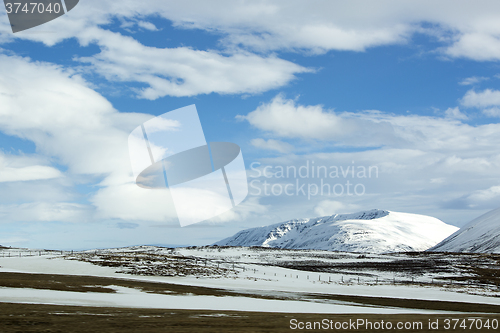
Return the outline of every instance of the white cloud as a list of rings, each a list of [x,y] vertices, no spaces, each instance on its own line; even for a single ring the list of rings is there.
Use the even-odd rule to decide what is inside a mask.
[[[227,94],[258,93],[283,86],[293,80],[296,73],[310,72],[310,70],[285,60],[272,56],[263,57],[246,52],[237,52],[230,55],[224,55],[216,51],[205,51],[195,50],[187,47],[169,48],[159,48],[144,46],[134,39],[114,33],[100,31],[96,31],[99,39],[97,43],[101,46],[101,52],[91,57],[82,57],[77,60],[90,64],[95,71],[111,81],[142,82],[149,87],[137,91],[139,97],[149,99],[156,99],[167,95],[172,96],[189,96],[214,93]]]
[[[352,213],[361,208],[357,205],[353,204],[347,204],[339,201],[331,200],[323,200],[318,203],[314,209],[314,212],[319,216],[327,216],[337,214]]]
[[[201,29],[217,33],[224,37],[224,43],[230,48],[240,45],[257,50],[304,49],[319,53],[333,49],[362,51],[369,47],[404,42],[412,30],[412,21],[398,19],[399,12],[408,9],[404,5],[386,4],[394,10],[385,14],[383,5],[374,7],[352,3],[339,5],[333,2],[318,3],[314,6],[298,1],[258,3],[246,3],[230,1],[187,1],[183,2],[167,1],[149,1],[148,6],[129,0],[122,0],[119,5],[111,1],[89,0],[85,6],[80,5],[68,14],[44,25],[44,29],[52,32],[45,36],[20,32],[15,37],[41,41],[51,46],[67,38],[76,37],[80,38],[90,28],[110,23],[114,17],[123,21],[139,19],[139,22],[144,22],[143,18],[152,15],[159,16],[172,21],[176,27]],[[130,30],[131,23],[123,27]],[[141,24],[151,28],[151,24]]]
[[[244,116],[238,116],[237,118],[246,120],[252,125],[260,129],[274,134],[280,137],[325,140],[343,140],[348,142],[347,145],[359,145],[378,146],[394,140],[393,133],[393,129],[387,122],[382,121],[362,119],[355,119],[353,114],[344,113],[338,114],[331,110],[325,110],[322,105],[306,106],[300,105],[294,100],[286,99],[281,95],[277,95],[271,102],[262,104],[255,110]],[[369,135],[371,140],[364,140]]]
[[[473,107],[482,108],[492,106],[500,106],[500,91],[496,90],[486,89],[480,92],[476,92],[475,90],[469,90],[464,96],[461,101],[461,104],[467,107]]]
[[[153,31],[157,31],[158,29],[153,23],[145,21],[140,21],[136,24],[138,24],[138,26],[147,30]]]
[[[341,136],[347,130],[353,130],[344,127],[342,123],[343,119],[339,117],[332,111],[325,111],[321,105],[309,106],[296,105],[294,100],[285,100],[282,95],[278,95],[269,103],[260,105],[256,110],[243,117],[252,125],[262,130],[272,132],[281,137],[297,137],[319,139],[327,139]]]
[[[446,202],[446,207],[455,209],[459,208],[466,209],[491,209],[491,207],[497,207],[500,197],[500,186],[497,185],[486,188],[481,188],[468,192],[461,197],[450,200]]]
[[[9,135],[14,135],[34,142],[40,152],[46,156],[57,158],[60,163],[68,166],[70,172],[85,174],[104,174],[112,172],[123,163],[127,148],[121,144],[127,140],[128,133],[121,128],[128,129],[151,117],[143,114],[119,114],[106,99],[86,86],[84,81],[59,67],[48,63],[34,63],[26,59],[0,55],[0,103],[3,107],[0,111],[0,130]]]
[[[469,196],[470,199],[474,201],[489,201],[494,199],[498,201],[500,197],[500,186],[493,186],[485,190],[480,190],[476,191]]]
[[[159,222],[167,224],[173,224],[177,223],[177,215],[170,195],[168,190],[151,190],[140,188],[133,182],[129,182],[105,187],[97,191],[93,196],[91,201],[96,208],[96,216],[100,219],[111,219],[116,218],[128,221],[140,221]]]
[[[287,153],[293,150],[293,146],[285,142],[280,141],[278,140],[270,139],[266,140],[261,138],[256,138],[251,140],[251,144],[256,147],[261,149],[278,151],[279,152],[283,153]]]
[[[75,183],[85,183],[99,186],[97,192],[91,194],[89,203],[83,207],[69,203],[60,203],[63,207],[54,202],[38,205],[44,198],[38,198],[27,206],[0,206],[3,210],[25,209],[22,219],[47,220],[52,216],[63,221],[64,216],[76,220],[79,213],[84,219],[90,214],[100,219],[107,218],[139,219],[143,221],[166,219],[171,215],[165,214],[156,214],[160,206],[163,211],[168,209],[166,202],[159,204],[158,199],[153,198],[151,192],[145,191],[134,184],[131,169],[128,151],[128,135],[132,129],[152,117],[146,114],[118,113],[106,99],[86,86],[86,82],[57,66],[46,63],[35,63],[27,59],[0,55],[0,129],[5,133],[33,141],[39,153],[47,160],[52,160],[68,168],[65,174],[69,186]],[[10,174],[1,175],[12,180],[32,180],[60,176],[55,167],[42,165],[35,160],[10,165]],[[54,193],[50,200],[61,199],[59,193]],[[5,213],[6,218],[14,218],[12,214]],[[19,185],[25,192],[30,193],[23,186]],[[30,184],[31,188],[35,189],[36,185]],[[67,198],[75,197],[74,193]]]
[[[486,115],[490,117],[500,117],[500,107],[490,107],[492,108],[487,108],[482,110],[482,112]]]
[[[26,181],[44,179],[51,179],[61,177],[62,173],[58,170],[52,167],[44,166],[29,166],[25,167],[19,168],[14,168],[6,167],[0,168],[0,182]]]
[[[479,83],[483,81],[489,80],[489,78],[487,77],[483,77],[473,76],[464,79],[460,82],[458,83],[461,85],[471,85]]]
[[[51,222],[55,221],[79,223],[89,222],[91,220],[92,208],[86,205],[76,203],[60,202],[56,203],[38,202],[31,203],[7,205],[0,205],[0,216],[3,222],[21,221],[24,222]]]
[[[494,34],[488,34],[480,32],[475,32],[463,34],[454,44],[446,49],[445,53],[450,56],[468,58],[480,61],[494,61],[500,59],[500,40],[496,35],[500,30],[500,25]]]
[[[445,111],[445,116],[448,118],[462,120],[466,120],[468,119],[467,115],[466,115],[460,111],[458,107],[454,107],[456,108],[449,108],[446,110]]]
[[[58,169],[45,165],[37,164],[43,162],[42,159],[31,156],[16,156],[0,153],[0,182],[15,182],[20,181],[43,180],[63,177],[63,174]]]
[[[483,114],[492,117],[500,117],[500,91],[498,90],[486,89],[477,93],[475,90],[469,90],[464,96],[461,100],[461,104],[467,107],[472,107],[477,108],[482,110]]]

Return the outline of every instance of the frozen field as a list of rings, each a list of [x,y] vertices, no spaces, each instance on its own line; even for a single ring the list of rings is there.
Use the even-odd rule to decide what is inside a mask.
[[[397,254],[377,255],[296,250],[282,250],[255,248],[221,248],[213,247],[173,249],[141,246],[118,249],[84,251],[75,253],[21,249],[0,249],[0,274],[9,272],[101,277],[144,283],[162,283],[166,285],[213,288],[219,293],[210,294],[193,292],[156,292],[146,291],[140,286],[121,285],[113,282],[91,282],[95,286],[104,286],[107,292],[59,290],[53,288],[9,286],[0,287],[0,299],[5,302],[92,306],[174,309],[237,310],[246,311],[320,313],[439,313],[448,311],[445,305],[432,308],[420,305],[414,307],[405,301],[415,300],[500,306],[495,276],[488,280],[484,275],[498,264],[495,256],[436,254]],[[370,301],[383,298],[384,302]],[[360,296],[369,300],[359,300]]]

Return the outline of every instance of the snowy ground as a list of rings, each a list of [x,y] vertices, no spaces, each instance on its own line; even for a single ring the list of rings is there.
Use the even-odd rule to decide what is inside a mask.
[[[460,302],[500,305],[496,287],[451,283],[438,278],[456,276],[462,272],[454,268],[444,273],[439,269],[427,271],[412,269],[410,273],[402,271],[398,274],[380,268],[380,263],[399,262],[403,259],[413,260],[411,256],[394,255],[363,255],[348,253],[334,253],[322,251],[295,251],[247,248],[190,248],[172,249],[152,247],[137,247],[131,248],[86,251],[75,253],[64,253],[17,249],[0,249],[0,272],[42,273],[47,274],[84,275],[146,281],[162,282],[193,286],[213,287],[236,291],[243,294],[264,296],[269,295],[278,296],[284,293],[305,293],[346,295]],[[257,297],[247,297],[183,295],[170,295],[149,293],[132,288],[114,286],[116,293],[79,292],[0,287],[0,301],[7,302],[98,306],[142,307],[147,308],[238,310],[247,311],[321,313],[426,313],[421,309],[405,309],[386,307],[378,307],[340,302],[320,302],[303,299],[289,300],[265,299]],[[379,262],[376,269],[368,265],[367,269],[349,269],[349,265]],[[298,265],[302,269],[294,269],[292,264]],[[304,270],[305,268],[319,270],[315,272]],[[432,283],[434,279],[441,284]]]

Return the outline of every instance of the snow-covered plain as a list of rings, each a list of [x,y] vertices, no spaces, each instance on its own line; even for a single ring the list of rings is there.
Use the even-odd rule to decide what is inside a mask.
[[[377,276],[362,275],[358,283],[357,276],[344,271],[336,273],[312,272],[270,265],[272,261],[283,259],[287,260],[312,256],[319,261],[350,263],[366,261],[394,260],[398,255],[377,255],[361,257],[357,254],[343,253],[330,254],[323,251],[291,251],[270,249],[240,248],[191,248],[169,249],[153,247],[137,247],[94,251],[88,251],[80,253],[46,254],[33,251],[14,249],[0,250],[0,272],[45,273],[72,275],[85,275],[196,286],[220,288],[251,295],[278,295],[285,292],[292,293],[303,293],[349,295],[460,302],[500,305],[500,298],[484,296],[497,294],[496,290],[477,295],[465,293],[464,287],[456,288],[449,286],[421,286],[417,284],[392,284],[391,280],[409,279],[408,276],[397,276],[376,272]],[[182,295],[169,295],[148,293],[134,289],[117,286],[115,294],[71,292],[65,291],[11,288],[0,288],[0,301],[5,302],[20,302],[71,305],[135,307],[175,309],[200,309],[314,313],[425,313],[425,310],[380,307],[340,302],[320,303],[308,299],[286,300],[274,300],[249,297]],[[184,276],[147,276],[116,273],[122,269],[114,267],[104,267],[76,259],[92,257],[99,261],[99,255],[127,256],[135,252],[139,257],[148,253],[173,255],[196,260],[201,267],[207,264],[202,259],[208,260],[208,265],[219,265],[227,268],[226,273],[212,276],[188,275]],[[139,260],[139,265],[145,264]]]
[[[312,249],[334,251],[377,253],[411,251],[423,251],[435,245],[458,229],[435,218],[418,214],[401,213],[375,209],[351,214],[339,214],[317,218],[293,220],[267,226],[243,230],[233,236],[215,243],[215,245],[226,246],[258,246],[291,249]]]

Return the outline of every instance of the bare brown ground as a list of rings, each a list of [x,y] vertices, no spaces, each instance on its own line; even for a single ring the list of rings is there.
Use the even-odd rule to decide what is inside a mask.
[[[428,321],[439,320],[439,329],[431,332],[478,332],[483,330],[444,329],[444,320],[448,318],[473,319],[480,318],[483,323],[487,320],[500,319],[498,315],[386,315],[370,314],[366,315],[352,314],[302,314],[223,311],[177,310],[138,309],[64,306],[29,304],[0,303],[0,332],[5,333],[43,333],[78,333],[83,332],[104,333],[123,333],[136,332],[147,333],[184,332],[188,333],[201,332],[236,332],[240,333],[255,332],[283,332],[306,331],[311,332],[320,330],[291,330],[290,325],[290,320],[295,319],[300,322],[320,322],[324,319],[340,322],[362,319],[373,322],[390,321],[395,326],[397,322],[422,322],[422,328],[408,329],[403,332],[428,332]],[[363,326],[353,331],[358,332],[388,332],[392,330],[368,329]],[[322,330],[324,331],[346,332],[351,330],[333,330]],[[483,331],[497,331],[492,329]]]

